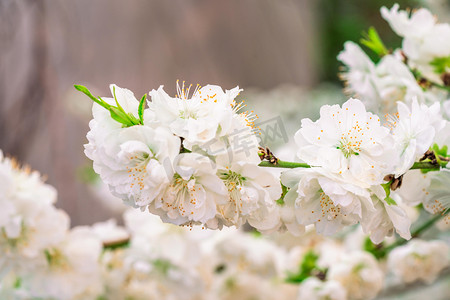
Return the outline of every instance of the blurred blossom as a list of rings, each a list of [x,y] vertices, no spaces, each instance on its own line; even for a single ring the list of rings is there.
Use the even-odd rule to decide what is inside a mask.
[[[391,272],[392,272],[404,282],[409,283],[418,280],[422,280],[428,283],[430,283],[435,280],[441,270],[442,270],[449,265],[449,247],[445,242],[436,240],[430,241],[425,241],[416,239],[403,246],[396,248],[389,254],[388,265]]]

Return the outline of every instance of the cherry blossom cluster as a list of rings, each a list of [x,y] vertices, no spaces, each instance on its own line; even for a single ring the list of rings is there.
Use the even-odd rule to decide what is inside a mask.
[[[411,109],[403,103],[398,104],[399,114],[389,127],[383,126],[378,116],[366,111],[362,101],[350,99],[340,107],[336,105],[322,107],[320,117],[315,123],[308,119],[302,120],[302,128],[295,134],[295,140],[298,147],[297,155],[299,159],[309,164],[311,168],[297,168],[283,172],[281,182],[290,189],[284,198],[285,205],[282,209],[285,215],[290,214],[289,222],[285,222],[287,227],[314,224],[318,232],[328,235],[333,234],[345,226],[360,223],[365,232],[370,235],[373,242],[379,243],[395,229],[400,236],[406,239],[410,238],[410,227],[411,221],[402,207],[403,202],[421,200],[416,198],[401,199],[399,191],[393,185],[403,181],[403,176],[424,154],[432,145],[436,135],[447,132],[444,128],[448,123],[439,113],[438,104],[431,107],[413,101]],[[440,206],[429,212],[442,213],[448,206],[446,202],[439,198],[428,197],[422,200],[427,209],[433,200]],[[441,171],[440,178],[449,172]]]
[[[124,227],[118,226],[114,219],[88,226],[69,228],[69,217],[61,210],[55,208],[56,193],[53,187],[42,182],[39,173],[21,167],[13,160],[0,156],[0,204],[2,208],[0,244],[0,299],[93,299],[233,299],[240,298],[263,299],[321,299],[328,298],[340,300],[374,299],[382,290],[390,289],[391,280],[386,280],[387,276],[393,276],[398,283],[422,282],[431,283],[450,263],[448,255],[449,247],[445,242],[437,240],[427,241],[415,239],[403,246],[396,247],[384,257],[366,245],[369,241],[361,228],[355,228],[340,239],[329,239],[317,234],[313,227],[308,227],[300,238],[288,233],[283,234],[262,235],[255,231],[244,231],[228,228],[221,230],[203,230],[199,227],[186,228],[162,222],[157,216],[131,208],[123,212]],[[395,239],[386,240],[386,248],[395,245]],[[383,260],[378,261],[375,257],[387,260],[387,268],[382,267]]]
[[[255,116],[250,112],[238,112],[245,104],[236,102],[235,98],[241,91],[238,87],[225,91],[217,86],[196,87],[192,93],[183,85],[178,90],[177,97],[171,97],[161,88],[149,92],[152,101],[148,101],[148,108],[143,109],[145,97],[139,102],[129,90],[111,85],[112,98],[101,98],[102,104],[95,103],[93,109],[94,118],[90,123],[91,130],[87,135],[89,142],[85,147],[85,154],[94,161],[94,169],[105,183],[109,185],[111,192],[132,206],[147,209],[152,213],[160,216],[163,221],[179,225],[190,226],[200,224],[204,227],[215,229],[233,225],[238,227],[247,222],[262,231],[276,230],[281,225],[275,200],[280,199],[281,191],[280,181],[267,170],[259,167],[257,128],[254,124]],[[103,101],[124,111],[123,115],[135,119],[136,123],[127,124],[121,118],[112,119],[113,113],[104,108]]]
[[[5,157],[0,151],[0,257],[0,299],[77,299],[94,299],[93,295],[100,292],[102,287],[98,279],[100,275],[100,268],[98,262],[102,249],[102,243],[88,227],[77,227],[69,229],[70,220],[67,214],[54,206],[57,194],[54,188],[42,181],[40,174],[27,168],[21,168],[16,161]]]
[[[439,196],[447,190],[448,160],[447,147],[450,143],[450,103],[448,99],[450,88],[450,25],[438,23],[428,10],[421,9],[410,15],[395,5],[389,10],[383,6],[381,13],[397,34],[403,37],[402,49],[388,50],[372,27],[362,43],[381,57],[378,63],[373,63],[357,44],[348,41],[337,58],[347,66],[343,76],[352,97],[342,105],[323,105],[318,120],[303,119],[295,137],[297,162],[281,162],[270,150],[259,144],[256,114],[241,111],[245,104],[236,99],[242,90],[238,87],[224,91],[220,86],[188,87],[177,84],[177,96],[169,96],[161,86],[138,100],[131,91],[111,84],[111,98],[94,97],[84,86],[74,86],[94,100],[93,113],[84,153],[93,161],[94,169],[108,186],[113,195],[122,199],[130,206],[158,215],[165,222],[186,226],[199,225],[204,228],[215,229],[232,226],[239,228],[246,222],[261,232],[288,231],[299,235],[309,225],[314,225],[318,233],[331,236],[345,227],[360,223],[365,233],[377,244],[395,232],[406,240],[411,238],[410,228],[411,222],[403,206],[421,204],[430,213],[443,214],[448,222],[449,197]],[[418,175],[422,192],[412,195],[402,184],[409,185]],[[293,168],[283,171],[279,177],[264,167]]]
[[[399,5],[395,4],[391,9],[381,7],[381,15],[389,24],[395,33],[403,38],[401,48],[392,50],[386,48],[374,28],[370,28],[366,39],[361,42],[380,57],[379,62],[373,62],[360,46],[353,42],[349,41],[345,43],[343,51],[339,54],[338,58],[346,67],[347,71],[341,75],[347,83],[349,92],[356,95],[367,105],[368,109],[377,113],[394,113],[398,100],[410,106],[415,98],[421,104],[431,105],[435,103],[441,103],[444,114],[449,118],[450,102],[447,98],[450,84],[450,25],[446,23],[438,23],[436,18],[429,10],[422,8],[411,13],[399,9]]]
[[[386,277],[393,275],[397,283],[407,283],[415,281],[432,282],[449,263],[448,254],[449,248],[445,242],[436,240],[431,241],[415,240],[405,246],[397,247],[387,258],[387,268],[383,268],[374,256],[362,249],[366,237],[361,230],[357,229],[349,234],[341,241],[328,239],[316,234],[315,230],[307,230],[302,236],[301,240],[292,235],[262,235],[226,228],[221,231],[182,228],[162,222],[156,217],[147,213],[129,209],[124,214],[125,228],[119,227],[112,222],[95,224],[96,228],[103,228],[99,236],[105,242],[114,237],[119,238],[124,230],[130,233],[129,247],[124,248],[106,249],[101,261],[103,273],[104,297],[108,299],[262,299],[331,299],[342,300],[373,299],[383,290],[390,287]],[[419,254],[422,259],[415,259]]]

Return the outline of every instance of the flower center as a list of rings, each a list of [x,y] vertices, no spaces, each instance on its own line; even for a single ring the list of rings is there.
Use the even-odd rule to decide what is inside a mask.
[[[357,120],[355,126],[351,127],[348,131],[341,134],[340,140],[336,148],[341,150],[345,157],[348,158],[352,155],[359,155],[361,151],[361,146],[363,142],[364,131],[362,127],[357,123],[359,123]]]
[[[130,183],[130,188],[138,187],[141,192],[144,188],[144,179],[147,173],[146,171],[146,167],[151,158],[149,153],[142,152],[142,153],[133,155],[129,157],[129,166],[126,167],[129,176],[132,180],[131,185]]]
[[[332,200],[322,191],[320,194],[320,201],[319,199],[322,214],[318,221],[321,221],[321,218],[325,218],[327,221],[331,221],[335,219],[339,216],[341,212],[341,208],[339,206],[335,206]]]
[[[183,119],[194,119],[196,120],[198,116],[197,116],[196,112],[195,112],[191,110],[187,107],[183,109],[185,110],[180,110],[179,115],[180,118]]]
[[[65,269],[69,267],[69,263],[66,256],[58,249],[56,248],[53,248],[45,250],[45,254],[48,264],[52,267],[60,268]]]
[[[227,189],[228,189],[229,201],[234,204],[235,208],[235,213],[241,212],[242,207],[241,194],[242,186],[245,182],[246,178],[237,173],[230,170],[219,170],[218,175],[220,179],[222,179]]]
[[[168,208],[175,209],[179,210],[180,215],[185,216],[186,214],[186,209],[185,204],[196,205],[197,203],[196,193],[199,189],[199,187],[195,185],[195,181],[194,177],[189,178],[189,180],[184,180],[179,174],[175,174],[172,182],[170,186],[171,191],[170,192],[171,196],[165,204]],[[190,212],[193,214],[193,211]],[[184,201],[188,200],[188,202]]]
[[[359,147],[357,143],[354,143],[354,141],[349,141],[345,138],[341,138],[341,142],[340,140],[338,147],[337,145],[337,149],[340,149],[346,158],[348,158],[352,155],[359,155],[360,148]],[[359,146],[360,144],[362,142],[359,142]]]

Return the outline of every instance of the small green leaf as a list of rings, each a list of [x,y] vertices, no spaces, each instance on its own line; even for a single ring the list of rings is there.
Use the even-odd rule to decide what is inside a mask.
[[[362,33],[363,37],[360,41],[360,43],[364,45],[373,51],[378,55],[381,57],[382,56],[389,54],[389,52],[380,38],[375,28],[374,27],[370,27],[367,33],[364,32]]]
[[[262,237],[262,233],[258,231],[256,229],[252,231],[251,232],[252,236],[256,238],[260,238]]]
[[[435,143],[434,145],[433,143],[432,149],[435,153],[435,154],[445,157],[447,157],[448,148],[445,144],[442,148],[438,148],[440,147]]]
[[[378,259],[380,259],[386,256],[387,253],[384,246],[383,242],[377,245],[372,242],[369,237],[367,237],[364,242],[363,249],[368,252],[375,256]]]
[[[52,258],[52,256],[49,250],[47,249],[45,249],[44,252],[46,259],[48,264],[51,264]]]
[[[282,192],[281,196],[277,201],[276,199],[276,203],[280,205],[284,205],[285,201],[284,203],[284,198],[287,193],[289,190],[289,188],[285,186],[280,182],[282,190]]]
[[[139,105],[138,112],[140,123],[141,124],[143,125],[144,123],[143,117],[144,113],[145,102],[147,95],[145,94],[141,99]]]
[[[107,109],[111,106],[100,98],[98,98],[94,97],[90,91],[85,87],[81,85],[74,85],[75,89],[83,93],[93,100],[95,102],[103,107]]]
[[[392,181],[392,180],[386,183],[380,185],[383,187],[383,188],[386,194],[386,197],[389,197],[390,195],[390,189]]]
[[[93,165],[87,165],[77,169],[77,176],[83,183],[94,184],[100,180],[100,179],[99,175],[95,172],[92,166]]]
[[[120,122],[123,124],[127,126],[139,125],[140,123],[135,116],[131,113],[126,113],[125,111],[120,104],[116,97],[115,88],[115,86],[113,86],[113,94],[115,101],[117,105],[116,109],[122,113],[121,116],[125,116],[123,120],[127,119],[128,121],[124,122]]]
[[[140,124],[140,120],[137,119],[132,113],[128,113],[127,115],[129,119],[133,125],[138,125]]]
[[[397,205],[396,201],[392,198],[388,196],[388,197],[385,198],[386,203],[389,205]]]
[[[113,86],[113,94],[117,107],[117,108],[123,112],[125,112],[123,108],[121,106],[116,97],[115,88],[115,86]]]
[[[300,265],[298,273],[288,273],[288,276],[286,280],[288,282],[295,283],[299,283],[311,276],[314,271],[322,271],[317,266],[317,262],[319,258],[319,257],[314,251],[310,250],[305,255]]]
[[[448,156],[447,151],[448,153],[448,149],[447,145],[444,145],[441,149],[435,142],[431,148],[431,149],[434,153],[437,163],[442,167],[446,167],[448,163],[449,162],[442,158],[447,158]]]
[[[144,123],[142,122],[135,117],[132,113],[128,113],[124,111],[116,97],[115,91],[115,87],[113,87],[113,94],[117,107],[109,104],[99,97],[98,98],[94,97],[90,91],[86,87],[79,85],[74,85],[75,88],[85,94],[95,102],[100,105],[106,109],[110,111],[111,118],[124,125],[122,127],[128,127]]]
[[[135,125],[131,122],[126,114],[118,108],[116,107],[110,107],[109,109],[111,117],[116,121],[127,126],[132,126]]]
[[[22,281],[20,277],[17,277],[14,284],[14,288],[17,289],[21,287],[22,283]]]
[[[440,57],[433,59],[430,63],[430,65],[434,68],[434,72],[438,74],[442,74],[447,72],[448,69],[450,69],[450,56],[446,57]]]
[[[169,260],[163,259],[157,259],[153,261],[153,264],[154,268],[162,274],[166,276],[169,271],[169,270],[175,267]]]
[[[393,200],[390,196],[391,189],[391,185],[394,180],[394,179],[384,184],[381,184],[386,194],[385,200],[388,205],[397,205],[397,204],[394,199]]]

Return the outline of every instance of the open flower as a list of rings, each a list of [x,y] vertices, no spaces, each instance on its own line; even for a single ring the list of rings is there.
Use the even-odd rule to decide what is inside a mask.
[[[393,118],[391,122],[393,134],[395,141],[395,147],[400,157],[400,161],[395,170],[395,173],[397,177],[405,173],[414,163],[418,159],[427,151],[432,144],[436,133],[444,127],[445,123],[440,114],[440,104],[436,103],[429,107],[424,104],[418,104],[417,99],[413,99],[410,110],[403,102],[398,102],[398,118]]]
[[[319,168],[313,168],[309,169],[295,169],[284,172],[281,176],[281,180],[284,185],[290,188],[284,199],[286,205],[292,209],[295,213],[296,221],[302,225],[307,225],[314,224],[318,233],[326,235],[331,235],[335,233],[344,226],[356,224],[365,216],[370,212],[375,210],[368,190],[360,187],[349,182],[344,182],[337,177],[330,174],[323,169]]]
[[[24,280],[24,285],[29,287],[30,292],[34,297],[45,298],[55,298],[64,300],[75,299],[95,299],[101,292],[102,287],[100,279],[99,266],[98,262],[102,249],[102,245],[99,239],[86,227],[76,227],[70,231],[62,242],[47,249],[46,252],[47,264],[35,271],[34,276],[28,277]]]
[[[108,186],[113,194],[133,206],[145,207],[159,194],[172,175],[171,166],[174,158],[179,152],[181,141],[165,128],[161,127],[154,128],[147,125],[137,125],[124,128],[122,124],[112,118],[110,112],[94,102],[93,109],[94,119],[89,123],[90,129],[87,135],[89,143],[85,145],[85,155],[93,160],[94,169]],[[132,115],[137,118],[139,102],[131,91],[110,85],[114,98],[104,98],[103,101],[111,105],[116,105],[122,109],[124,113]],[[153,118],[150,111],[146,110],[143,115],[145,124]]]
[[[364,187],[382,183],[384,176],[392,171],[396,163],[396,158],[393,148],[393,139],[388,129],[380,125],[380,121],[378,117],[366,111],[362,102],[356,99],[350,99],[341,106],[337,105],[331,106],[327,105],[321,106],[320,117],[315,123],[308,119],[302,119],[302,126],[295,135],[295,140],[298,147],[297,157],[311,165],[322,167],[330,172]]]
[[[348,91],[361,99],[369,110],[379,113],[390,113],[394,112],[397,101],[405,102],[409,105],[412,99],[416,98],[419,103],[433,103],[443,99],[445,95],[434,90],[430,91],[425,91],[420,87],[412,73],[407,66],[397,54],[383,56],[376,66],[357,44],[350,42],[346,42],[344,46],[344,50],[338,55],[338,59],[346,65],[347,69],[342,75],[347,84]]]
[[[409,16],[408,11],[399,11],[399,5],[395,4],[389,11],[386,7],[381,7],[381,13],[383,17],[397,34],[403,38],[402,48],[408,60],[408,64],[413,68],[417,68],[423,76],[434,82],[442,83],[439,72],[436,72],[431,64],[435,58],[448,58],[450,55],[450,24],[440,24],[436,23],[436,19],[431,12],[423,8],[417,10]]]
[[[389,204],[384,200],[386,196],[385,192],[381,186],[376,186],[372,187],[373,193],[371,197],[374,204],[375,210],[370,212],[361,222],[364,233],[370,234],[370,238],[373,243],[378,244],[382,242],[386,236],[392,236],[394,230],[403,238],[409,240],[411,237],[410,229],[411,221],[405,211],[398,205],[400,200],[399,197],[396,197],[398,203],[391,203]]]
[[[355,251],[343,256],[338,261],[331,265],[327,275],[330,280],[338,281],[347,291],[348,299],[359,300],[373,299],[383,287],[383,281],[384,275],[375,258],[369,253],[361,251]]]
[[[178,94],[177,97],[171,97],[164,91],[162,86],[157,90],[153,90],[149,93],[152,100],[149,104],[149,108],[154,112],[157,120],[162,124],[166,125],[174,134],[183,138],[189,143],[196,145],[205,143],[216,137],[217,132],[227,131],[231,124],[231,120],[233,113],[232,105],[235,98],[241,90],[237,87],[231,90],[223,91],[221,87],[213,85],[208,85],[199,89],[198,85],[190,97],[190,88],[185,89],[184,85],[180,88],[177,83]]]
[[[163,221],[178,225],[187,224],[207,224],[210,220],[213,224],[216,215],[216,206],[225,201],[226,189],[224,184],[216,175],[216,170],[212,162],[208,157],[195,153],[185,153],[177,156],[174,163],[175,173],[173,177],[162,193],[149,208],[150,211],[160,216]],[[210,226],[216,226],[210,223]]]
[[[434,281],[442,269],[449,265],[448,253],[449,249],[448,245],[442,241],[426,241],[415,239],[405,245],[396,248],[390,252],[388,259],[388,264],[389,268],[394,274],[405,282],[408,283],[418,280],[422,280],[428,283],[430,283]]]
[[[243,161],[257,165],[260,161],[258,154],[258,150],[259,142],[256,134],[258,130],[253,123],[256,117],[243,111],[243,113],[235,113],[232,117],[232,123],[227,131],[223,131],[215,138],[206,143],[197,145],[184,142],[185,146],[191,149],[196,146],[209,155],[216,158],[217,164],[224,166],[234,162]]]
[[[376,107],[380,101],[380,97],[377,84],[377,79],[375,75],[376,66],[357,44],[349,41],[344,44],[344,50],[340,52],[337,58],[346,65],[347,71],[341,74],[347,85],[347,89],[372,107],[376,108]]]
[[[29,273],[44,260],[43,253],[44,249],[58,243],[63,239],[69,227],[69,217],[64,211],[56,209],[53,205],[56,200],[56,192],[53,187],[43,182],[38,172],[31,172],[26,168],[20,168],[16,161],[4,157],[0,150],[0,253],[0,270],[5,274],[10,270],[20,275]]]
[[[226,204],[220,204],[218,209],[219,217],[219,221],[228,226],[234,225],[238,228],[246,222],[246,221],[260,231],[269,231],[276,230],[280,224],[280,218],[276,200],[281,196],[281,188],[279,183],[275,177],[269,172],[254,164],[241,161],[222,166],[217,173],[224,183],[228,191]]]
[[[337,281],[332,280],[328,281],[322,281],[315,277],[310,277],[302,282],[299,289],[298,300],[302,300],[306,299],[311,300],[347,300],[347,292],[343,286]]]
[[[132,234],[129,247],[104,251],[101,260],[101,266],[103,270],[103,282],[105,286],[103,297],[109,299],[199,299],[200,295],[205,292],[205,283],[202,279],[199,269],[200,264],[204,263],[202,250],[198,239],[194,238],[195,233],[207,233],[203,230],[195,231],[161,222],[158,217],[146,212],[130,209],[125,212],[124,219],[126,227]]]
[[[425,195],[425,199],[423,201],[424,208],[431,213],[435,214],[442,213],[446,210],[450,208],[450,170],[446,169],[443,169],[439,172],[431,173],[430,178],[429,185],[426,189]],[[445,217],[446,222],[449,223],[450,221],[450,216],[447,214]]]
[[[171,165],[180,148],[180,139],[176,137],[166,129],[161,127],[154,129],[148,126],[137,125],[132,127],[116,129],[105,135],[97,134],[88,135],[89,142],[85,151],[86,155],[93,160],[94,169],[109,187],[112,193],[125,201],[130,205],[144,207],[151,203],[163,190],[172,175]]]

